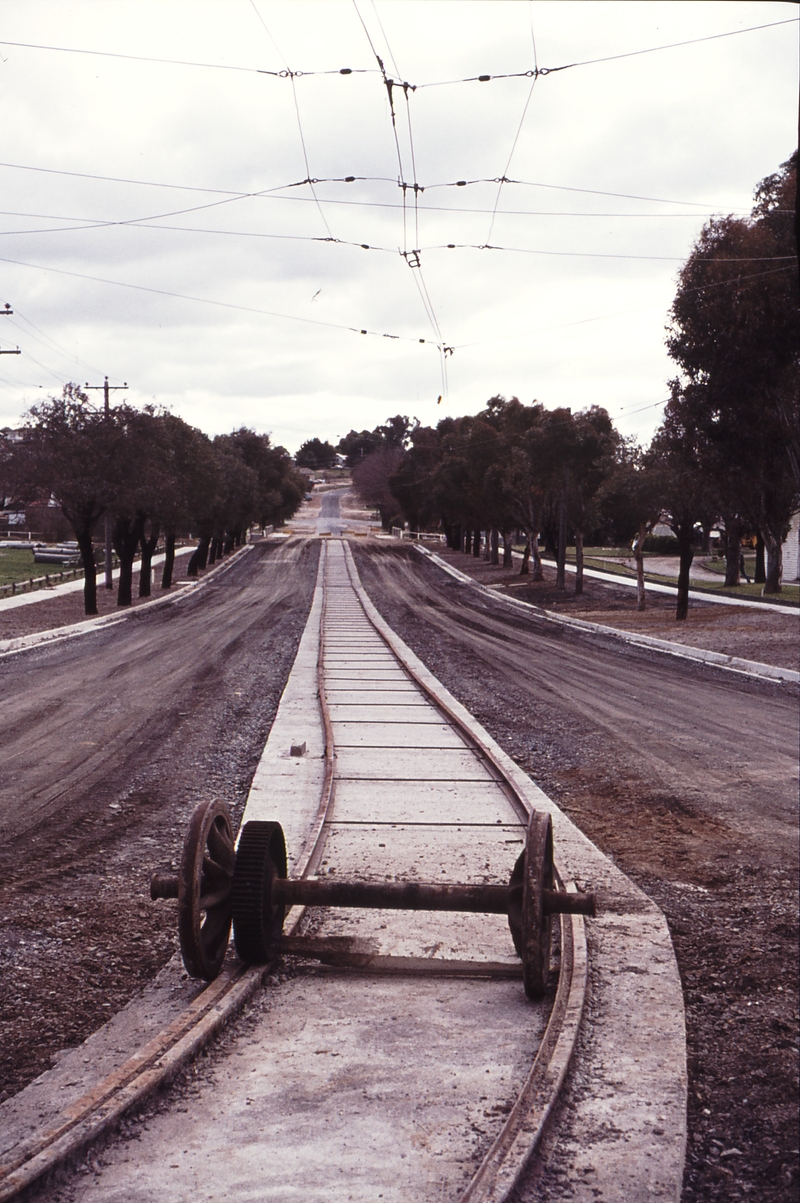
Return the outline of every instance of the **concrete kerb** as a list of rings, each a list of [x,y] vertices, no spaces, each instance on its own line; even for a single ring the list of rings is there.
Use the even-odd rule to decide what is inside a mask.
[[[19,1198],[77,1162],[87,1149],[112,1131],[125,1114],[142,1105],[177,1076],[239,1011],[259,988],[270,967],[242,967],[231,955],[219,978],[208,986],[189,979],[177,953],[145,990],[80,1045],[63,1053],[55,1066],[0,1106],[0,1203]],[[280,795],[303,813],[316,813],[324,770],[324,737],[318,703],[317,654],[322,607],[321,566],[309,619],[252,784],[243,819],[279,817],[285,825],[290,865],[302,859],[304,832],[283,806],[276,816],[273,803]],[[298,719],[302,717],[307,753],[302,759],[288,758],[290,743],[297,743]],[[276,765],[289,774],[283,790],[273,791]],[[284,929],[290,934],[301,916],[297,912]],[[162,601],[171,601],[190,592],[185,590]],[[205,583],[211,572],[190,591]],[[220,569],[233,563],[232,556]]]
[[[359,595],[369,616],[389,642],[399,659],[424,681],[430,692],[459,717],[480,747],[503,768],[529,806],[552,814],[558,859],[566,873],[581,886],[597,891],[599,917],[588,924],[590,985],[583,1034],[570,1069],[550,1160],[569,1184],[567,1197],[580,1203],[594,1203],[600,1191],[605,1200],[626,1203],[655,1199],[680,1200],[685,1155],[687,1084],[684,1005],[679,972],[665,917],[658,907],[614,865],[525,774],[460,703],[444,687],[386,623],[359,584]]]
[[[164,605],[176,603],[200,589],[210,580],[220,575],[253,546],[249,544],[240,548],[226,561],[216,566],[199,581],[177,585],[168,596],[157,598],[138,606],[129,608],[117,613],[89,618],[73,624],[0,641],[0,659],[22,652],[45,643],[51,644],[88,634],[96,630],[117,624],[131,617]],[[52,595],[44,593],[40,600],[49,600]]]
[[[557,614],[532,604],[499,592],[481,584],[448,563],[435,553],[422,546],[414,544],[415,549],[453,578],[515,608],[534,613],[537,617],[556,624],[582,630],[588,633],[616,639],[634,646],[639,646],[680,658],[692,660],[742,674],[784,683],[800,683],[800,672],[786,668],[766,664],[673,642],[565,615]]]

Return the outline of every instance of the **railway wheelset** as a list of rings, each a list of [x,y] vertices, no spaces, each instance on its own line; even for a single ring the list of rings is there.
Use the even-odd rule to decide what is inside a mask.
[[[198,805],[188,827],[178,876],[155,874],[151,881],[151,899],[177,898],[180,947],[185,967],[191,976],[211,981],[219,975],[227,950],[232,925],[237,956],[247,964],[268,964],[284,953],[324,959],[325,940],[282,937],[285,914],[292,905],[506,914],[515,948],[522,962],[524,989],[530,999],[540,999],[546,988],[549,971],[552,916],[561,913],[596,915],[594,894],[557,890],[554,866],[552,822],[548,812],[532,811],[528,824],[525,846],[513,869],[508,884],[466,885],[416,882],[372,882],[288,877],[284,834],[279,822],[251,821],[244,824],[236,847],[229,810],[223,801],[209,801]]]

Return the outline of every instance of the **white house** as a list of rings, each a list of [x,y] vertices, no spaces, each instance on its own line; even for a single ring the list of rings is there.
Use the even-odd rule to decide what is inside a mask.
[[[800,579],[800,510],[793,514],[790,528],[782,549],[782,578],[784,582],[793,582]]]

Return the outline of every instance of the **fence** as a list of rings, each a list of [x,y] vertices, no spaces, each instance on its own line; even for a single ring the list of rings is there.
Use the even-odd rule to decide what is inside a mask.
[[[446,535],[436,532],[418,532],[401,529],[403,528],[392,527],[389,532],[394,538],[431,541],[437,541],[442,543],[446,543]]]
[[[28,579],[28,580],[12,582],[6,585],[0,586],[0,597],[14,596],[18,593],[30,592],[40,588],[47,588],[56,582],[61,583],[65,581],[73,580],[84,575],[83,567],[79,567],[54,573],[49,573],[42,577]]]
[[[84,576],[84,570],[82,566],[46,574],[42,577],[30,578],[0,586],[0,599],[19,594],[46,588]],[[183,539],[178,539],[175,544],[176,550],[194,541]],[[119,560],[115,552],[112,556],[112,568],[119,567]],[[103,572],[103,561],[95,567],[98,575]],[[163,553],[163,547],[156,549],[154,555]]]

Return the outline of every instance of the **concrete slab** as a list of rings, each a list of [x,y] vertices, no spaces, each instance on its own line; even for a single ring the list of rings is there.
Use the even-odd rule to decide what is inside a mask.
[[[318,699],[318,662],[319,634],[323,603],[322,582],[323,560],[321,556],[314,597],[304,633],[262,756],[253,778],[241,825],[252,820],[277,820],[282,824],[286,838],[288,870],[293,873],[302,854],[310,828],[317,813],[325,772],[325,734]],[[300,757],[290,755],[291,746],[304,743],[307,752]]]
[[[434,760],[427,749],[403,749],[391,753],[385,749],[344,749],[337,751],[336,778],[382,780],[433,781],[492,781],[492,777],[471,752],[452,749],[441,749]]]
[[[104,1154],[102,1176],[75,1181],[73,1203],[184,1203],[188,1199],[226,1200],[230,1203],[346,1203],[407,1203],[412,1199],[435,1203],[456,1198],[469,1180],[476,1161],[500,1129],[542,1036],[544,1016],[525,1002],[519,982],[401,980],[312,974],[271,986],[264,994],[260,1025],[269,1033],[266,1047],[245,1032],[187,1094],[183,1107],[147,1119],[146,1146],[133,1139]],[[453,1048],[453,1029],[464,1033],[461,1047]]]
[[[414,704],[402,705],[386,703],[378,705],[372,698],[368,703],[352,704],[342,704],[333,702],[328,698],[329,713],[332,721],[338,724],[362,724],[366,722],[377,722],[384,724],[442,726],[441,715],[431,707],[425,705],[423,699],[416,699]]]
[[[521,826],[519,820],[509,816],[506,800],[499,795],[496,784],[492,781],[441,781],[345,780],[337,780],[331,819],[332,824],[344,820],[367,822],[378,819],[385,823],[412,822],[435,824],[441,822],[470,823],[492,825]]]
[[[402,675],[387,679],[385,675],[371,681],[353,680],[345,674],[339,674],[334,677],[329,677],[326,682],[326,698],[330,701],[345,701],[344,694],[348,694],[355,699],[363,697],[371,701],[374,695],[387,695],[402,700],[402,704],[412,704],[427,705],[426,699],[422,697],[414,684],[404,672]]]
[[[440,722],[424,723],[395,722],[386,724],[372,721],[351,722],[346,721],[334,723],[334,730],[337,755],[346,748],[383,748],[389,750],[395,760],[395,748],[409,751],[414,748],[422,748],[434,750],[465,748],[464,742],[453,728]]]
[[[411,688],[376,689],[371,691],[361,690],[331,689],[326,690],[326,697],[329,708],[336,706],[342,708],[399,707],[410,712],[427,710],[427,701]]]
[[[400,880],[427,882],[451,882],[469,884],[507,884],[513,866],[523,848],[524,838],[521,829],[510,832],[506,827],[434,826],[396,824],[388,828],[376,825],[340,826],[330,827],[319,872],[371,881]],[[436,915],[440,925],[443,916]]]

